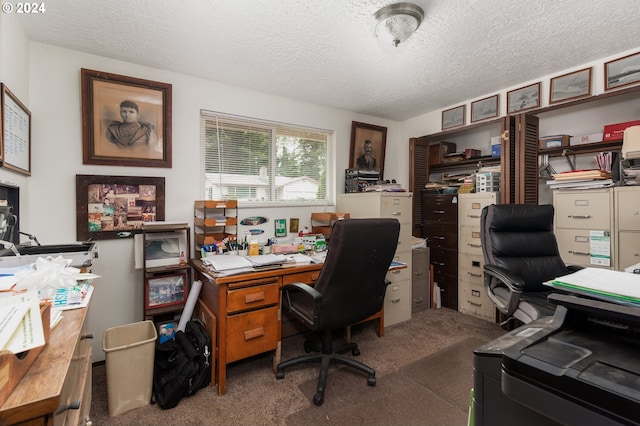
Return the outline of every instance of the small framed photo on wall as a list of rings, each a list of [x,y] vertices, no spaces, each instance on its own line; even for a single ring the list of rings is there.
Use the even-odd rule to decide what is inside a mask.
[[[462,126],[465,124],[466,105],[460,105],[460,106],[446,110],[442,112],[442,130],[446,130]]]
[[[591,79],[592,67],[555,77],[550,80],[550,94],[549,103],[552,104],[580,98],[591,95]]]
[[[610,61],[604,64],[605,70],[605,90],[610,90],[629,85],[640,83],[640,52]]]
[[[507,113],[514,113],[529,110],[540,106],[540,91],[541,83],[538,82],[533,84],[510,91],[507,94]]]
[[[387,128],[380,126],[352,121],[352,127],[349,168],[365,171],[379,171],[379,179],[382,179],[384,170],[384,163],[386,144]]]

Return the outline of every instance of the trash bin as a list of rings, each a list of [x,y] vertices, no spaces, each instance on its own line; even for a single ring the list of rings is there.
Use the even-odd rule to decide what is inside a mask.
[[[103,338],[103,348],[105,357],[109,416],[113,417],[135,408],[148,405],[151,401],[155,348],[157,333],[153,321],[149,320],[106,329]]]

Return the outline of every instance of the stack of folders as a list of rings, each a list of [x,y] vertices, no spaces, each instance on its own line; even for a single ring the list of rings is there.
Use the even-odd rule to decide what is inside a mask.
[[[576,272],[555,279],[544,283],[544,284],[557,289],[615,303],[640,307],[640,274],[631,273],[599,268],[585,268]]]
[[[579,170],[553,174],[553,180],[547,181],[547,185],[552,189],[577,189],[600,188],[608,187],[613,185],[611,173],[606,171],[594,169],[595,170]]]

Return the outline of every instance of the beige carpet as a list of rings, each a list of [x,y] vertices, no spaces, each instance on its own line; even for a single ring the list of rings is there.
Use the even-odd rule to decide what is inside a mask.
[[[155,405],[149,405],[131,410],[112,418],[108,417],[107,388],[104,365],[94,366],[91,417],[94,425],[255,425],[302,426],[322,424],[341,425],[415,425],[462,426],[466,424],[472,369],[472,347],[492,340],[505,333],[499,326],[446,308],[416,313],[409,321],[385,328],[385,337],[377,338],[373,324],[365,324],[352,329],[352,339],[358,343],[361,351],[359,359],[376,370],[377,383],[375,387],[368,386],[366,377],[345,367],[331,367],[323,406],[317,407],[311,402],[317,379],[317,364],[294,368],[286,372],[284,380],[276,380],[271,366],[273,354],[269,353],[229,365],[227,372],[227,394],[219,396],[214,388],[203,389],[193,396],[182,400],[176,408],[164,411]],[[301,338],[292,338],[283,341],[283,359],[303,353]]]

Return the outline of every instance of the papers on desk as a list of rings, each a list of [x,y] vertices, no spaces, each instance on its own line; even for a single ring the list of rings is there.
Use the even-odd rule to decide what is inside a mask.
[[[202,259],[202,263],[214,271],[217,276],[225,276],[276,268],[280,268],[284,265],[302,265],[316,263],[314,259],[309,256],[301,254],[288,255],[278,254],[271,254],[254,256],[222,255],[207,253],[207,257]]]
[[[543,284],[569,292],[573,292],[584,295],[621,304],[633,305],[640,307],[640,275],[606,269],[596,268],[585,268],[574,273],[557,278]]]
[[[38,293],[35,289],[28,292],[20,293],[5,297],[0,298],[0,350],[7,350],[13,353],[18,353],[44,345],[45,341],[43,326],[40,310]]]

